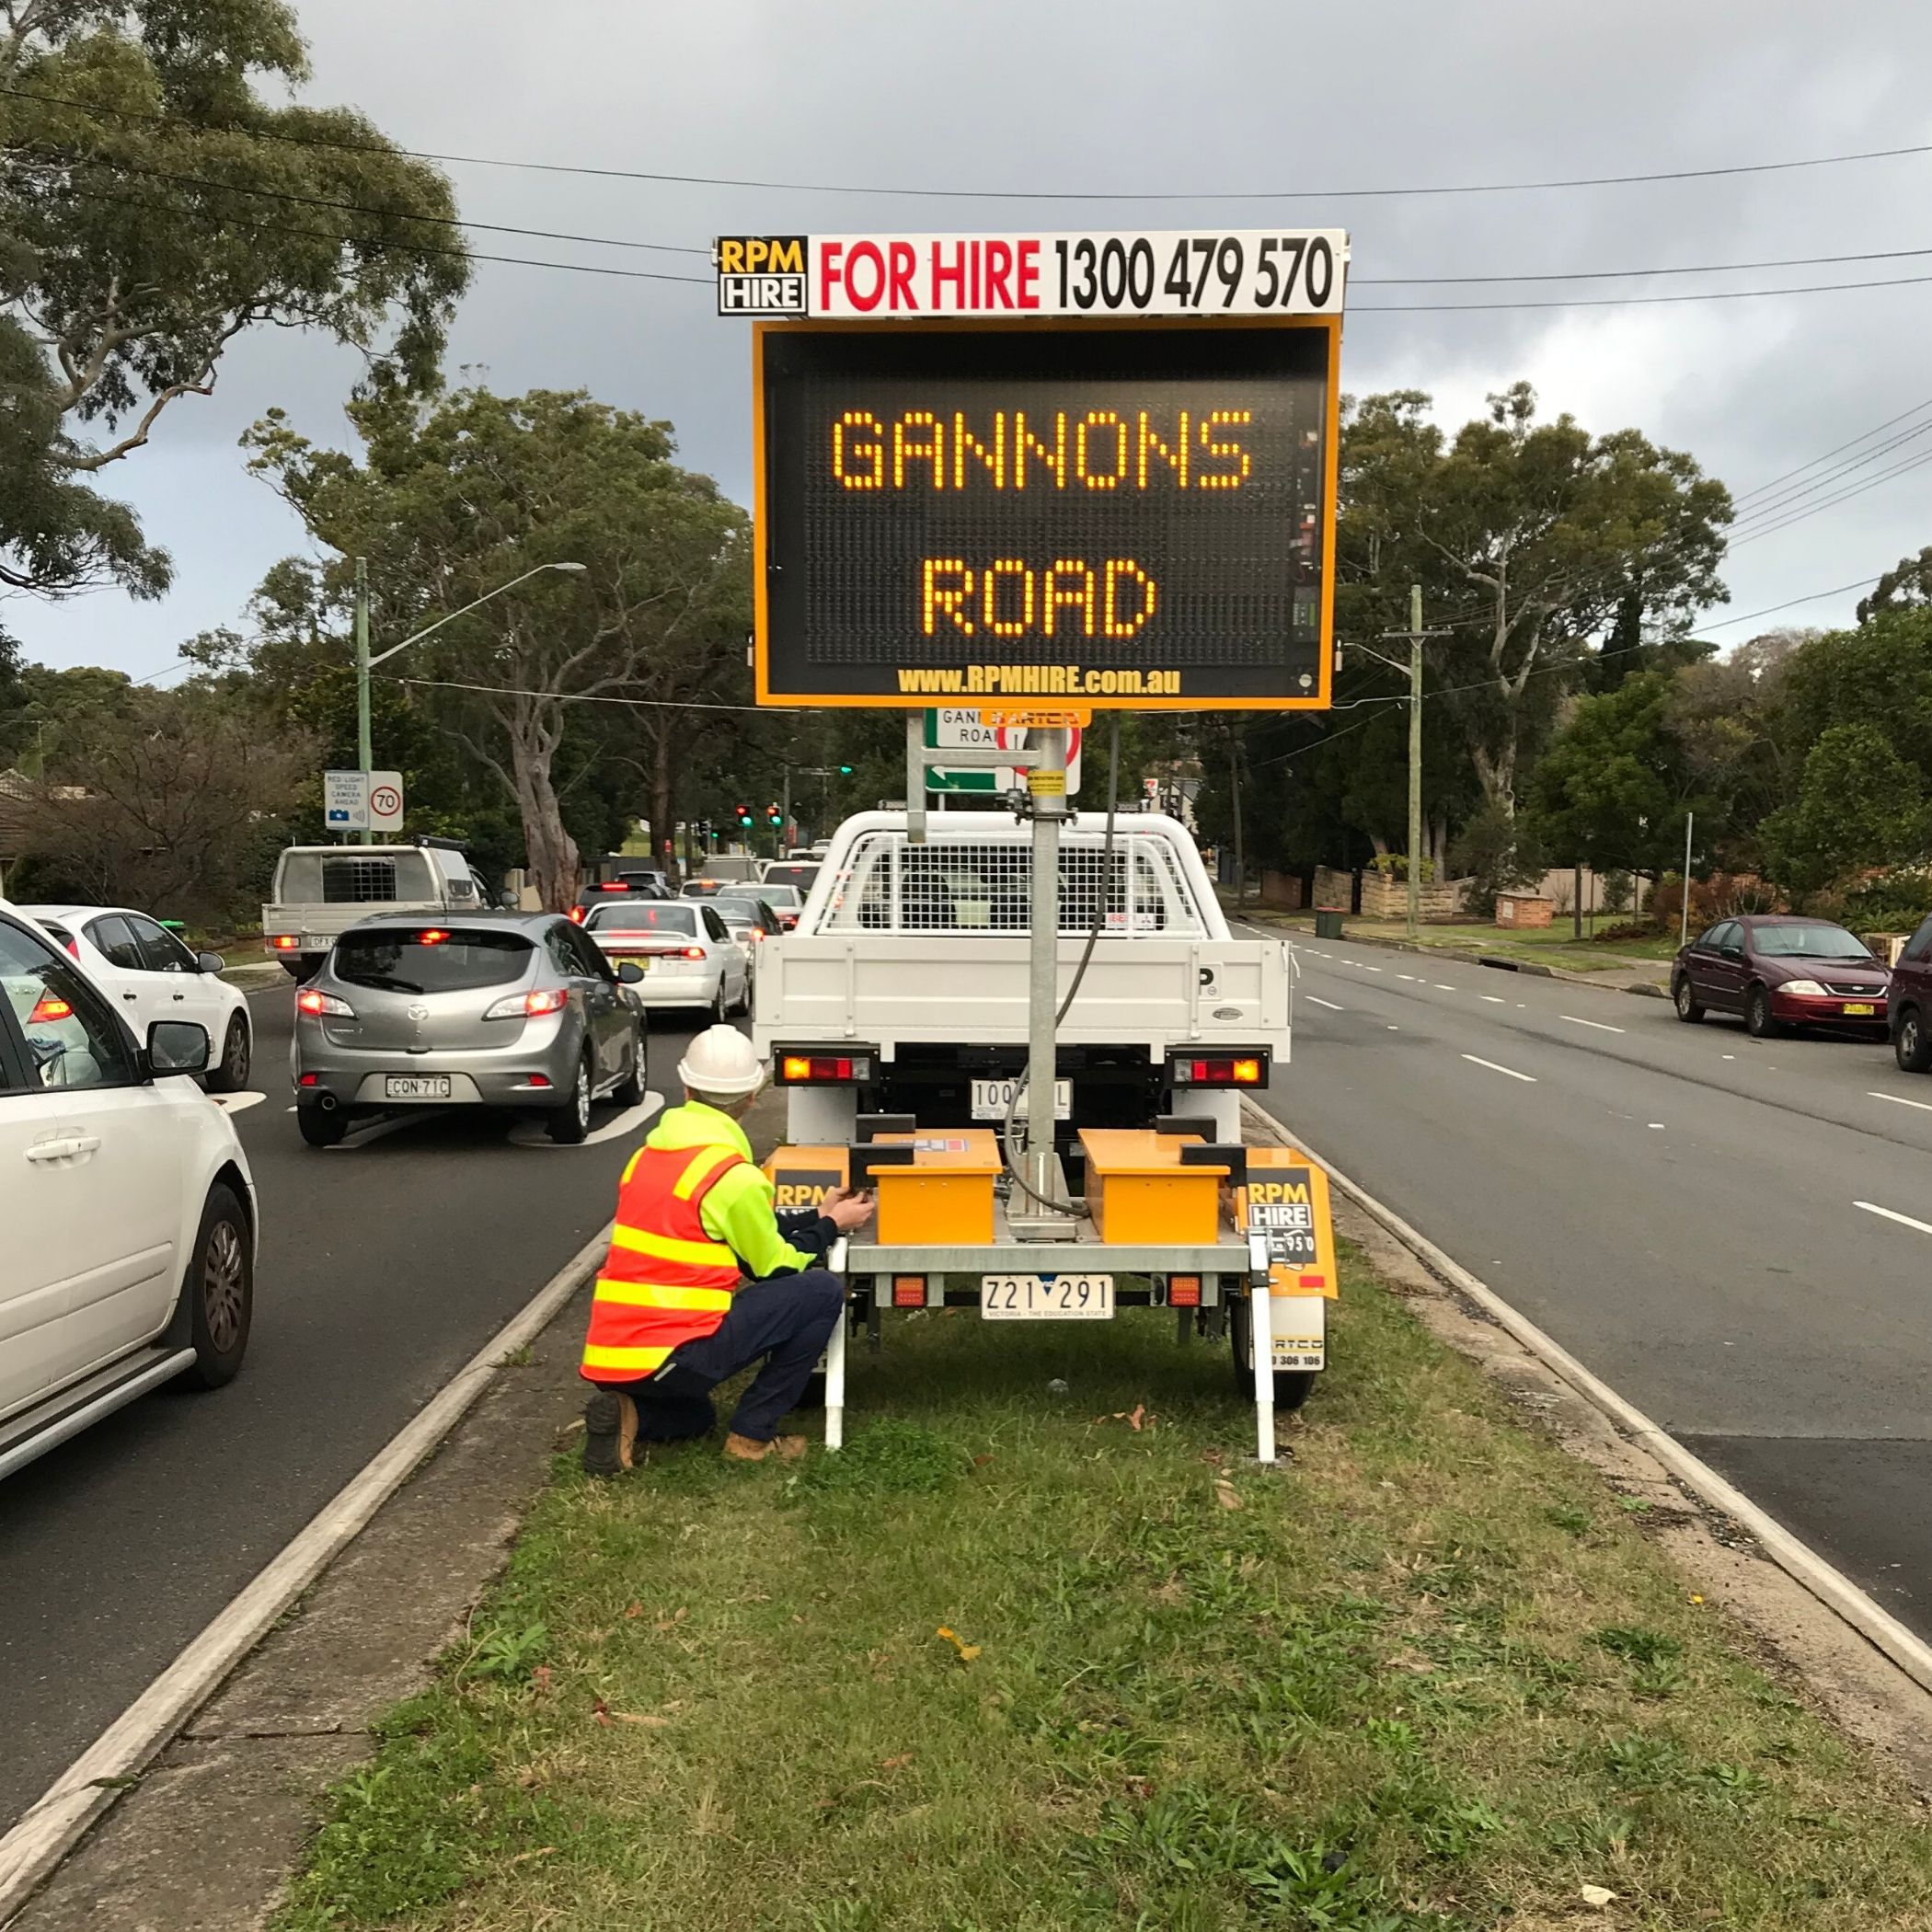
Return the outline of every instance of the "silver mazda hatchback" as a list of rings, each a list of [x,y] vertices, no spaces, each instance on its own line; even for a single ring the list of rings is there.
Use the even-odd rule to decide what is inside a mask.
[[[331,1147],[359,1121],[408,1109],[477,1106],[543,1115],[552,1141],[574,1144],[588,1134],[592,1102],[606,1098],[626,1108],[641,1102],[646,1088],[647,1052],[642,1015],[627,990],[641,975],[633,965],[613,966],[574,923],[554,914],[464,914],[440,926],[420,913],[379,914],[352,926],[337,939],[322,969],[296,994],[292,1063],[300,1132],[310,1146]]]

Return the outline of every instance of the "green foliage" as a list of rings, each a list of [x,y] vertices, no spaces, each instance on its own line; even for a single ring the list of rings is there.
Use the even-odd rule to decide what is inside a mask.
[[[370,355],[370,385],[431,385],[454,302],[467,282],[466,259],[448,183],[433,167],[398,153],[360,113],[306,106],[273,107],[255,93],[255,75],[289,83],[306,76],[306,53],[291,8],[277,0],[68,2],[9,9],[0,38],[0,75],[12,88],[0,126],[8,167],[0,196],[0,374],[12,405],[0,422],[0,581],[48,595],[111,581],[138,595],[159,595],[170,571],[126,507],[97,493],[94,478],[144,444],[165,411],[183,396],[210,393],[230,341],[264,326],[314,328]]]
[[[887,1417],[859,1427],[839,1455],[812,1458],[789,1480],[789,1489],[799,1499],[829,1495],[871,1497],[932,1495],[950,1487],[965,1471],[969,1461],[960,1449],[933,1430],[911,1420]]]
[[[1498,892],[1538,881],[1547,868],[1546,855],[1537,843],[1535,826],[1515,821],[1499,803],[1485,803],[1467,820],[1450,849],[1449,861],[1452,877],[1470,880],[1466,910],[1478,918],[1493,917]]]
[[[1880,577],[1871,592],[1857,605],[1857,621],[1861,627],[1886,611],[1917,608],[1932,603],[1932,546],[1926,546],[1915,556],[1904,558]]]
[[[1610,693],[1581,699],[1568,725],[1534,770],[1528,792],[1528,824],[1538,843],[1559,858],[1580,859],[1599,869],[1612,866],[1654,872],[1684,847],[1684,776],[1670,730],[1670,681],[1663,673],[1649,673],[1627,681]]]
[[[1814,891],[1854,868],[1883,865],[1924,856],[1932,841],[1932,822],[1922,772],[1901,756],[1887,731],[1875,723],[1844,723],[1828,726],[1807,753],[1797,803],[1769,816],[1761,831],[1772,876],[1800,891]]]
[[[1926,916],[1932,916],[1932,865],[1900,867],[1874,877],[1836,897],[1829,906],[1832,915],[1858,934],[1913,932]]]

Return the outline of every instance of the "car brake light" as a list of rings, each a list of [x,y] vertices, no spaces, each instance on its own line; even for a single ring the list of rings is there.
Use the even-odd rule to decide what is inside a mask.
[[[276,935],[270,939],[269,944],[274,949],[286,951],[298,949],[300,941],[297,935]]]
[[[628,890],[623,881],[606,881],[600,884],[599,890],[605,892],[621,893]]]
[[[62,940],[63,945],[72,957],[78,960],[79,957],[77,943],[71,936],[64,936]]]
[[[431,928],[423,930],[417,935],[417,943],[425,946],[431,946],[446,942],[450,937],[446,930]]]
[[[313,987],[305,987],[296,994],[296,1006],[300,1011],[315,1016],[354,1018],[354,1009],[348,1002]]]
[[[69,1002],[49,993],[40,998],[29,1016],[29,1023],[45,1023],[61,1020],[71,1017],[73,1010]]]
[[[484,1016],[486,1020],[512,1018],[519,1018],[543,1017],[561,1011],[569,1002],[569,992],[563,988],[540,988],[505,996],[488,1008]]]
[[[749,928],[752,937],[754,940],[761,941],[766,937],[765,930],[761,927],[755,926]]]
[[[781,1055],[779,1069],[780,1084],[847,1083],[870,1079],[871,1064],[868,1056],[802,1054]]]
[[[922,1275],[894,1275],[893,1280],[893,1306],[903,1308],[924,1307],[926,1298],[926,1278]]]
[[[688,960],[704,960],[707,956],[704,947],[693,946],[684,949],[679,956]]]
[[[1169,1278],[1167,1297],[1170,1306],[1190,1307],[1200,1306],[1202,1285],[1200,1276],[1177,1275]]]
[[[569,917],[573,923],[583,924],[586,916],[586,909],[581,906],[576,906],[569,909]]]

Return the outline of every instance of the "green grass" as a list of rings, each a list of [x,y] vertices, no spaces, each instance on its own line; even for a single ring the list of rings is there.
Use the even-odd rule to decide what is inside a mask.
[[[488,1932],[730,1929],[734,1932],[1233,1932],[1238,1927],[1428,1932],[1479,1927],[1863,1928],[1932,1925],[1932,1844],[1917,1812],[1785,1685],[1744,1654],[1596,1477],[1522,1427],[1475,1369],[1443,1350],[1349,1254],[1332,1367],[1275,1469],[1251,1463],[1251,1412],[1236,1397],[1225,1344],[1174,1347],[1170,1317],[1133,1313],[1105,1328],[1018,1329],[958,1314],[890,1325],[883,1356],[856,1355],[847,1451],[789,1469],[722,1466],[712,1444],[662,1452],[622,1481],[593,1486],[561,1460],[500,1582],[426,1693],[390,1715],[379,1756],[340,1786],[280,1920],[281,1932],[371,1926]],[[1618,1894],[1603,1913],[1581,1903],[1585,1884]]]

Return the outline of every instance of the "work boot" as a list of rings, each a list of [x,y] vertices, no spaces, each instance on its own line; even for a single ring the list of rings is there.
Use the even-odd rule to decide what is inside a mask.
[[[585,1435],[582,1462],[585,1473],[599,1477],[613,1477],[633,1466],[633,1450],[638,1432],[638,1415],[636,1401],[627,1394],[602,1389],[588,1399],[584,1408]]]
[[[766,1440],[750,1438],[733,1432],[727,1435],[721,1453],[725,1459],[752,1463],[763,1462],[775,1456],[781,1461],[795,1462],[805,1456],[809,1446],[808,1439],[799,1435],[780,1436]]]

